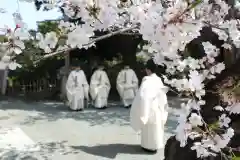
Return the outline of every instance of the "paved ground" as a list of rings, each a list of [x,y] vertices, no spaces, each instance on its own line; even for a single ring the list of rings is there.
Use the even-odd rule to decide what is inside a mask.
[[[116,104],[112,103],[110,108],[103,110],[88,109],[81,113],[79,112],[69,112],[65,106],[61,103],[45,102],[25,103],[21,101],[13,100],[5,100],[0,102],[0,159],[3,160],[109,160],[113,159],[120,160],[161,160],[163,156],[163,150],[160,150],[156,155],[148,155],[142,152],[138,144],[140,143],[139,136],[129,127],[129,110],[122,108]],[[176,126],[176,114],[178,114],[178,109],[171,109],[171,113],[167,122],[165,138],[166,139],[173,134]],[[179,107],[179,102],[171,99],[170,106],[175,107]]]

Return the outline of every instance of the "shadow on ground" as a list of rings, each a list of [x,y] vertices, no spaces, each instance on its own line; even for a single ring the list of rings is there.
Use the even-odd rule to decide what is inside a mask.
[[[80,150],[87,153],[92,155],[99,156],[111,159],[115,159],[118,153],[119,154],[151,154],[145,152],[141,149],[140,145],[122,144],[105,144],[103,145],[99,145],[90,147],[88,146],[73,146],[71,147],[75,149],[73,150]]]
[[[92,126],[106,124],[116,124],[122,126],[129,125],[129,110],[122,107],[116,103],[110,103],[108,108],[105,110],[99,110],[91,108],[87,108],[82,112],[74,112],[69,110],[67,106],[63,105],[63,103],[45,102],[24,102],[20,100],[6,100],[0,102],[0,110],[13,111],[18,115],[22,110],[26,118],[20,123],[26,125],[31,125],[38,121],[42,120],[47,121],[55,121],[70,118],[79,121],[84,121],[88,122]],[[169,105],[175,107],[179,105],[179,101],[169,100]],[[170,118],[167,125],[174,126],[175,121]],[[4,117],[5,120],[9,117]],[[170,127],[169,130],[173,130]]]
[[[92,155],[111,159],[115,159],[118,154],[122,154],[143,155],[152,155],[152,153],[148,153],[143,151],[140,146],[141,145],[123,144],[108,144],[93,146],[68,146],[68,145],[67,141],[63,141],[59,142],[55,142],[41,143],[36,144],[40,147],[40,151],[29,152],[19,151],[15,149],[5,150],[0,148],[0,152],[1,160],[51,160],[53,156],[57,154],[57,155],[61,154],[62,155],[69,155],[78,154],[82,152]]]
[[[175,130],[177,126],[177,120],[175,119],[177,119],[174,115],[170,115],[169,114],[168,119],[165,126],[165,132],[172,134],[175,134]]]
[[[0,120],[7,120],[12,117],[23,114],[24,119],[20,124],[29,125],[33,125],[38,121],[44,120],[45,121],[54,121],[66,119],[70,118],[79,121],[86,121],[92,126],[106,124],[115,124],[121,126],[129,125],[129,110],[121,107],[115,103],[111,103],[110,107],[105,110],[87,109],[83,112],[73,112],[69,111],[67,106],[65,106],[61,103],[33,102],[25,102],[18,100],[7,100],[5,101],[0,101],[0,111],[2,110],[7,116],[4,115]],[[41,148],[40,151],[34,152],[20,152],[13,149],[8,151],[0,151],[1,160],[11,160],[15,159],[24,160],[51,160],[51,155],[58,154],[64,155],[73,154],[79,154],[80,152],[84,152],[89,154],[108,158],[113,159],[119,154],[147,154],[142,151],[139,145],[121,144],[108,144],[93,146],[68,146],[67,141],[62,141],[60,142],[50,142],[38,143],[37,145]],[[173,131],[176,127],[176,116],[170,113],[166,126],[165,131],[169,133],[174,133]],[[174,105],[178,105],[179,103],[170,101],[170,104],[175,103]]]
[[[64,155],[73,154],[78,154],[79,152],[79,150],[73,148],[68,146],[67,141],[61,141],[59,142],[51,142],[39,143],[35,144],[41,149],[39,151],[29,152],[20,151],[13,148],[8,150],[4,149],[0,149],[0,154],[1,160],[51,160],[53,155],[58,154]]]
[[[117,104],[111,103],[108,109],[104,110],[98,110],[90,108],[86,109],[82,112],[74,112],[69,110],[67,106],[66,106],[61,103],[34,102],[30,102],[26,103],[22,101],[18,100],[9,100],[5,101],[1,101],[0,104],[0,110],[13,111],[25,111],[26,116],[27,118],[20,124],[29,125],[33,124],[37,121],[42,120],[52,121],[56,121],[60,119],[66,119],[70,118],[79,121],[87,121],[91,126],[105,124],[117,124],[121,126],[130,124],[129,123],[129,110],[121,107]],[[5,119],[7,118],[6,116]]]

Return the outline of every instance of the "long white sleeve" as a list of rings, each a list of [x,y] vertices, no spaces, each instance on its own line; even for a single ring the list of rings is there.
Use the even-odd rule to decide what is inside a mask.
[[[146,84],[146,80],[144,79],[136,95],[132,104],[132,106],[130,112],[130,122],[132,127],[135,131],[139,131],[144,124],[146,124],[149,116],[149,112],[151,101],[149,100],[151,100],[148,96],[148,92]]]

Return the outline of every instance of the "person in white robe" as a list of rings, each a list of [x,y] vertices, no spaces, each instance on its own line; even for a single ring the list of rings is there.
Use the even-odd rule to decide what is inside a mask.
[[[164,127],[167,120],[168,114],[167,107],[168,109],[168,103],[166,94],[167,92],[167,87],[164,86],[160,77],[159,77],[154,73],[155,69],[155,64],[151,61],[146,64],[146,70],[147,75],[143,79],[141,85],[135,98],[132,105],[130,112],[130,123],[132,128],[141,135],[141,147],[146,151],[151,152],[155,152],[159,149],[164,148]]]
[[[76,66],[74,70],[70,72],[70,73],[67,80],[66,87],[66,91],[67,97],[70,107],[71,110],[78,111],[82,111],[85,107],[86,104],[84,103],[85,98],[87,101],[89,98],[88,94],[89,88],[89,87],[84,71],[80,69],[82,68],[80,66]]]
[[[90,94],[93,101],[93,103],[94,107],[99,109],[103,109],[107,108],[108,99],[109,93],[111,87],[109,79],[106,72],[105,73],[104,68],[101,64],[101,66],[99,66],[97,70],[95,70],[91,78],[90,85]]]
[[[120,71],[117,77],[116,87],[119,94],[122,102],[125,108],[130,108],[132,104],[134,98],[137,92],[138,88],[138,79],[136,75],[136,74],[133,69],[132,69],[127,65],[125,65],[124,69]]]

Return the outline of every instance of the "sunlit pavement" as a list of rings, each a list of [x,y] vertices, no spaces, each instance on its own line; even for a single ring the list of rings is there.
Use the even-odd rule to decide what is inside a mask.
[[[129,125],[129,109],[122,108],[122,107],[115,103],[111,103],[109,108],[105,110],[87,109],[82,112],[71,112],[62,103],[46,102],[25,103],[17,100],[0,101],[0,122],[1,126],[0,131],[0,159],[3,160],[107,160],[111,159],[122,160],[161,160],[163,157],[163,150],[159,150],[158,154],[152,155],[144,153],[139,146],[140,140],[138,135],[133,131]],[[176,128],[176,119],[179,112],[177,108],[180,104],[179,100],[170,100],[169,102],[171,107],[169,116],[165,131],[165,140],[174,133],[174,129]]]

